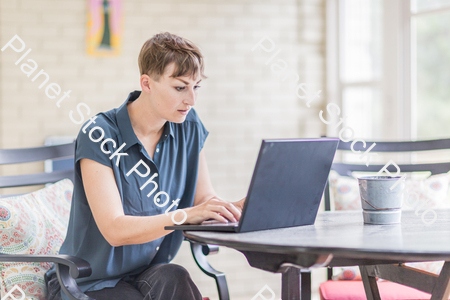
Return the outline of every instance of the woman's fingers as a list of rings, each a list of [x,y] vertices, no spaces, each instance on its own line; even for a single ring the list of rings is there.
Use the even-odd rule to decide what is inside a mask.
[[[244,206],[245,205],[246,197],[244,197],[244,198],[238,201],[233,203],[240,211],[242,213]]]
[[[213,197],[200,205],[187,209],[191,211],[188,213],[189,219],[186,221],[191,224],[197,224],[209,219],[213,219],[223,223],[232,222],[236,222],[240,219],[241,213],[235,205],[231,203],[216,197]]]
[[[236,218],[234,216],[225,206],[219,205],[214,205],[216,206],[212,206],[212,210],[217,213],[218,213],[224,217],[228,220],[232,222],[237,222]]]
[[[239,220],[241,216],[241,212],[233,203],[227,202],[227,207],[230,212],[233,213],[234,216],[236,220]]]
[[[214,203],[216,205],[224,207],[233,215],[234,221],[232,222],[235,222],[239,220],[241,215],[241,211],[232,203],[223,200],[219,200],[215,199],[210,202]],[[233,219],[229,218],[227,219],[231,220]]]
[[[223,216],[219,213],[215,212],[212,211],[210,216],[212,217],[209,217],[223,223],[228,223],[229,221]]]

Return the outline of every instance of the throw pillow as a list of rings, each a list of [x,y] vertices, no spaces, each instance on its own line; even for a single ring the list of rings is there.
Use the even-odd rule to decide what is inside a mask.
[[[449,188],[449,175],[447,173],[441,174],[433,175],[423,180],[406,180],[406,188],[407,194],[405,194],[404,203],[403,208],[416,209],[420,207],[429,208],[448,207],[448,201],[447,197]]]
[[[357,179],[351,177],[343,176],[339,175],[335,170],[331,170],[329,177],[331,202],[334,203],[334,210],[356,210],[361,209],[361,203],[358,183]]]
[[[405,265],[410,267],[422,270],[439,275],[442,268],[444,264],[444,261],[432,261],[430,262],[425,262],[409,263],[405,263]]]
[[[361,278],[360,271],[358,266],[353,266],[351,267],[337,267],[333,268],[333,274],[334,274],[332,278],[334,280],[361,280]]]
[[[73,187],[72,182],[67,178],[45,188],[29,194],[7,198],[0,199],[0,254],[19,254],[52,255],[58,254],[67,230]],[[46,288],[43,275],[51,268],[51,263],[31,263],[0,262],[0,283],[4,295],[16,285],[26,293],[26,298],[42,300],[46,299]]]
[[[448,173],[433,175],[421,180],[411,179],[406,179],[406,192],[402,209],[415,209],[422,206],[427,208],[450,207],[450,200],[449,181],[450,177]],[[359,189],[357,178],[339,175],[336,171],[332,170],[329,175],[330,189],[330,196],[336,210],[352,210],[361,209]]]

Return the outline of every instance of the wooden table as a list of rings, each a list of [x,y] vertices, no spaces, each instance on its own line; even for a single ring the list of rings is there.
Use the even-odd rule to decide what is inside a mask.
[[[413,211],[402,211],[402,224],[392,225],[364,225],[361,211],[324,212],[319,214],[314,225],[285,228],[245,233],[226,233],[202,231],[188,231],[184,233],[187,238],[196,242],[220,245],[236,249],[244,254],[251,266],[268,271],[282,273],[282,300],[300,300],[300,269],[330,266],[346,266],[359,265],[367,298],[376,300],[380,298],[376,282],[376,277],[403,284],[432,294],[431,300],[448,299],[450,292],[450,209],[437,210],[437,221],[428,226],[423,223],[420,217],[415,215]],[[408,262],[433,261],[446,260],[439,276],[410,268],[401,264]]]

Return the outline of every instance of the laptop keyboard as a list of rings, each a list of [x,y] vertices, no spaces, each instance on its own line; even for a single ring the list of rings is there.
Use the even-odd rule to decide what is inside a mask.
[[[217,220],[206,220],[201,223],[201,225],[210,226],[232,226],[237,227],[239,224],[239,222],[232,222],[224,223]]]

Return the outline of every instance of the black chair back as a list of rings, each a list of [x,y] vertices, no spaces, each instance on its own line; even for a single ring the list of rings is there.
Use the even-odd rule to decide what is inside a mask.
[[[75,149],[74,142],[67,144],[18,149],[0,149],[0,166],[4,165],[25,163],[67,158],[73,158]],[[74,182],[74,172],[73,168],[63,170],[55,170],[51,172],[47,172],[9,176],[0,176],[0,188],[7,188],[40,185],[50,183],[54,183],[60,180],[68,178]]]

